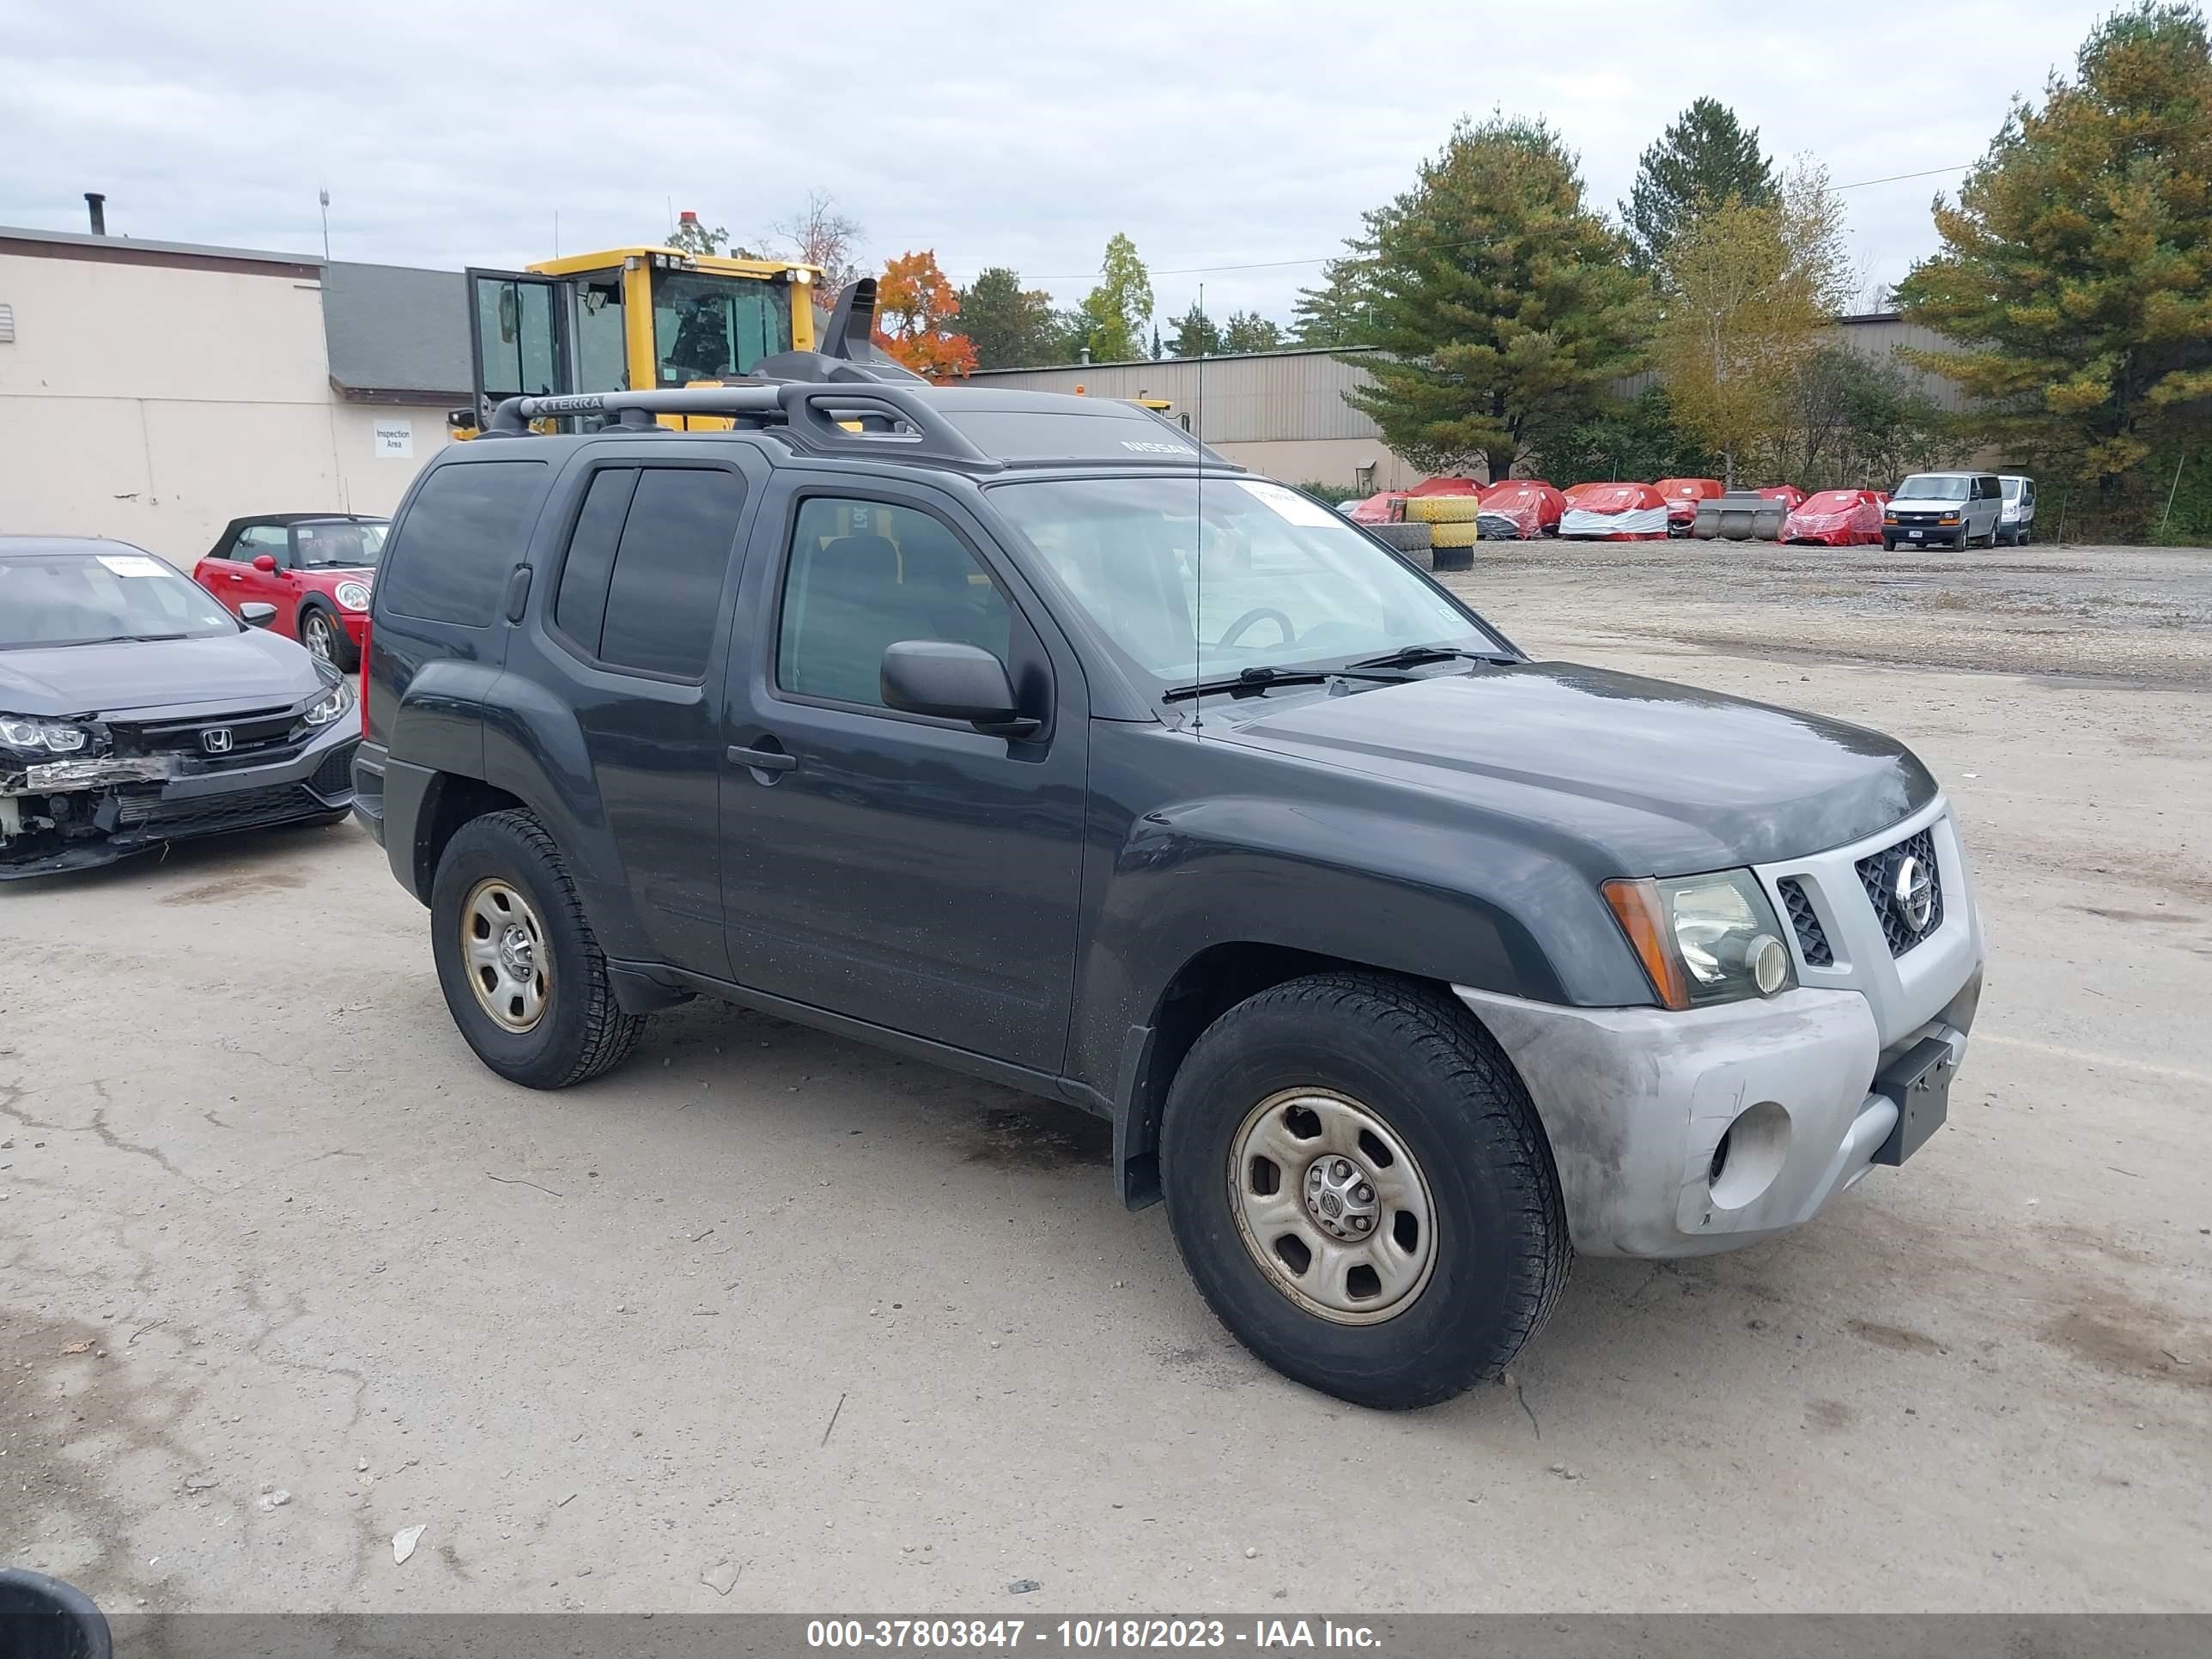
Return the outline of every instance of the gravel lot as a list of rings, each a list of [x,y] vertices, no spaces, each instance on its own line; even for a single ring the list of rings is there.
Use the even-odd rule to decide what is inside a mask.
[[[351,826],[178,848],[166,859],[0,892],[0,1558],[70,1577],[113,1610],[157,1609],[2212,1609],[2212,555],[2047,548],[1961,555],[1648,545],[1486,549],[1465,586],[1525,647],[1801,705],[1897,732],[1946,780],[1975,858],[1991,948],[1989,991],[1946,1132],[1790,1241],[1677,1266],[1589,1261],[1513,1379],[1421,1415],[1373,1415],[1305,1392],[1261,1369],[1216,1327],[1179,1271],[1163,1214],[1118,1207],[1095,1121],[756,1016],[700,1006],[663,1018],[626,1071],[561,1097],[498,1084],[451,1030],[430,969],[425,918]],[[419,1523],[421,1547],[397,1566],[391,1535]]]

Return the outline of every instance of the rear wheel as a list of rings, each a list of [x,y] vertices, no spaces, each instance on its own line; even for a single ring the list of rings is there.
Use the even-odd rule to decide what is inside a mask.
[[[1519,1078],[1473,1018],[1437,993],[1380,975],[1343,972],[1297,980],[1261,993],[1228,1012],[1200,1036],[1176,1076],[1162,1123],[1162,1176],[1172,1226],[1187,1267],[1217,1316],[1254,1353],[1294,1380],[1361,1405],[1402,1409],[1438,1402],[1501,1370],[1542,1326],[1565,1284],[1571,1257],[1562,1204],[1547,1142]]]
[[[599,1075],[628,1057],[645,1022],[621,1010],[579,896],[551,838],[528,812],[510,810],[473,819],[455,833],[440,860],[432,890],[434,954],[448,1010],[465,1038],[488,1067],[512,1081],[542,1090],[564,1087]]]

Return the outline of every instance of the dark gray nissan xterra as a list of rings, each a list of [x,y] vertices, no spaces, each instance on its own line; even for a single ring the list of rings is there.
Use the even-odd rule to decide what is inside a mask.
[[[580,1083],[619,1063],[651,1012],[703,993],[1066,1102],[1111,1119],[1121,1193],[1133,1207],[1163,1198],[1188,1271],[1231,1332],[1288,1376],[1355,1402],[1402,1408],[1441,1400],[1507,1365],[1553,1307],[1573,1252],[1667,1257],[1741,1246],[1798,1226],[1878,1165],[1900,1163],[1940,1124],[1981,986],[1982,940],[1960,841],[1936,781],[1907,750],[1870,730],[1601,669],[1532,660],[1425,574],[1310,498],[1240,471],[1151,412],[1103,399],[930,388],[848,361],[764,363],[775,380],[686,391],[510,400],[481,440],[446,448],[400,507],[374,592],[356,807],[401,882],[429,908],[443,994],[466,1041],[498,1074],[539,1089]],[[603,426],[541,436],[528,422]]]

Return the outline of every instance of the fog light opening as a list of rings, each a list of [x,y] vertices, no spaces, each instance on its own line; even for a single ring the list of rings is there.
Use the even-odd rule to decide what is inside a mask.
[[[1739,1115],[1728,1127],[1715,1147],[1709,1167],[1708,1183],[1712,1204],[1719,1209],[1741,1209],[1763,1196],[1772,1184],[1786,1159],[1790,1130],[1789,1114],[1777,1102],[1759,1102]]]

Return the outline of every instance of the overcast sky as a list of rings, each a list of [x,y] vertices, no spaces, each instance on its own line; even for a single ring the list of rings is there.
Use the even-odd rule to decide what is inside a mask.
[[[288,251],[320,249],[317,188],[328,187],[335,258],[456,268],[529,263],[566,252],[659,238],[673,207],[755,235],[822,188],[864,228],[872,260],[930,246],[956,282],[1000,263],[1072,302],[1111,233],[1126,230],[1153,270],[1161,319],[1182,311],[1202,280],[1212,314],[1249,307],[1281,319],[1366,209],[1400,191],[1462,112],[1544,115],[1579,153],[1592,204],[1613,210],[1644,147],[1697,94],[1729,101],[1778,161],[1810,150],[1842,185],[1972,161],[1982,155],[2014,91],[2037,93],[2106,8],[2052,0],[1849,4],[1618,3],[1318,5],[963,3],[640,5],[121,3],[0,0],[0,224],[84,229],[83,191],[104,190],[112,233]],[[1959,178],[1949,173],[1847,191],[1853,245],[1868,282],[1894,282],[1933,247],[1929,199]]]

